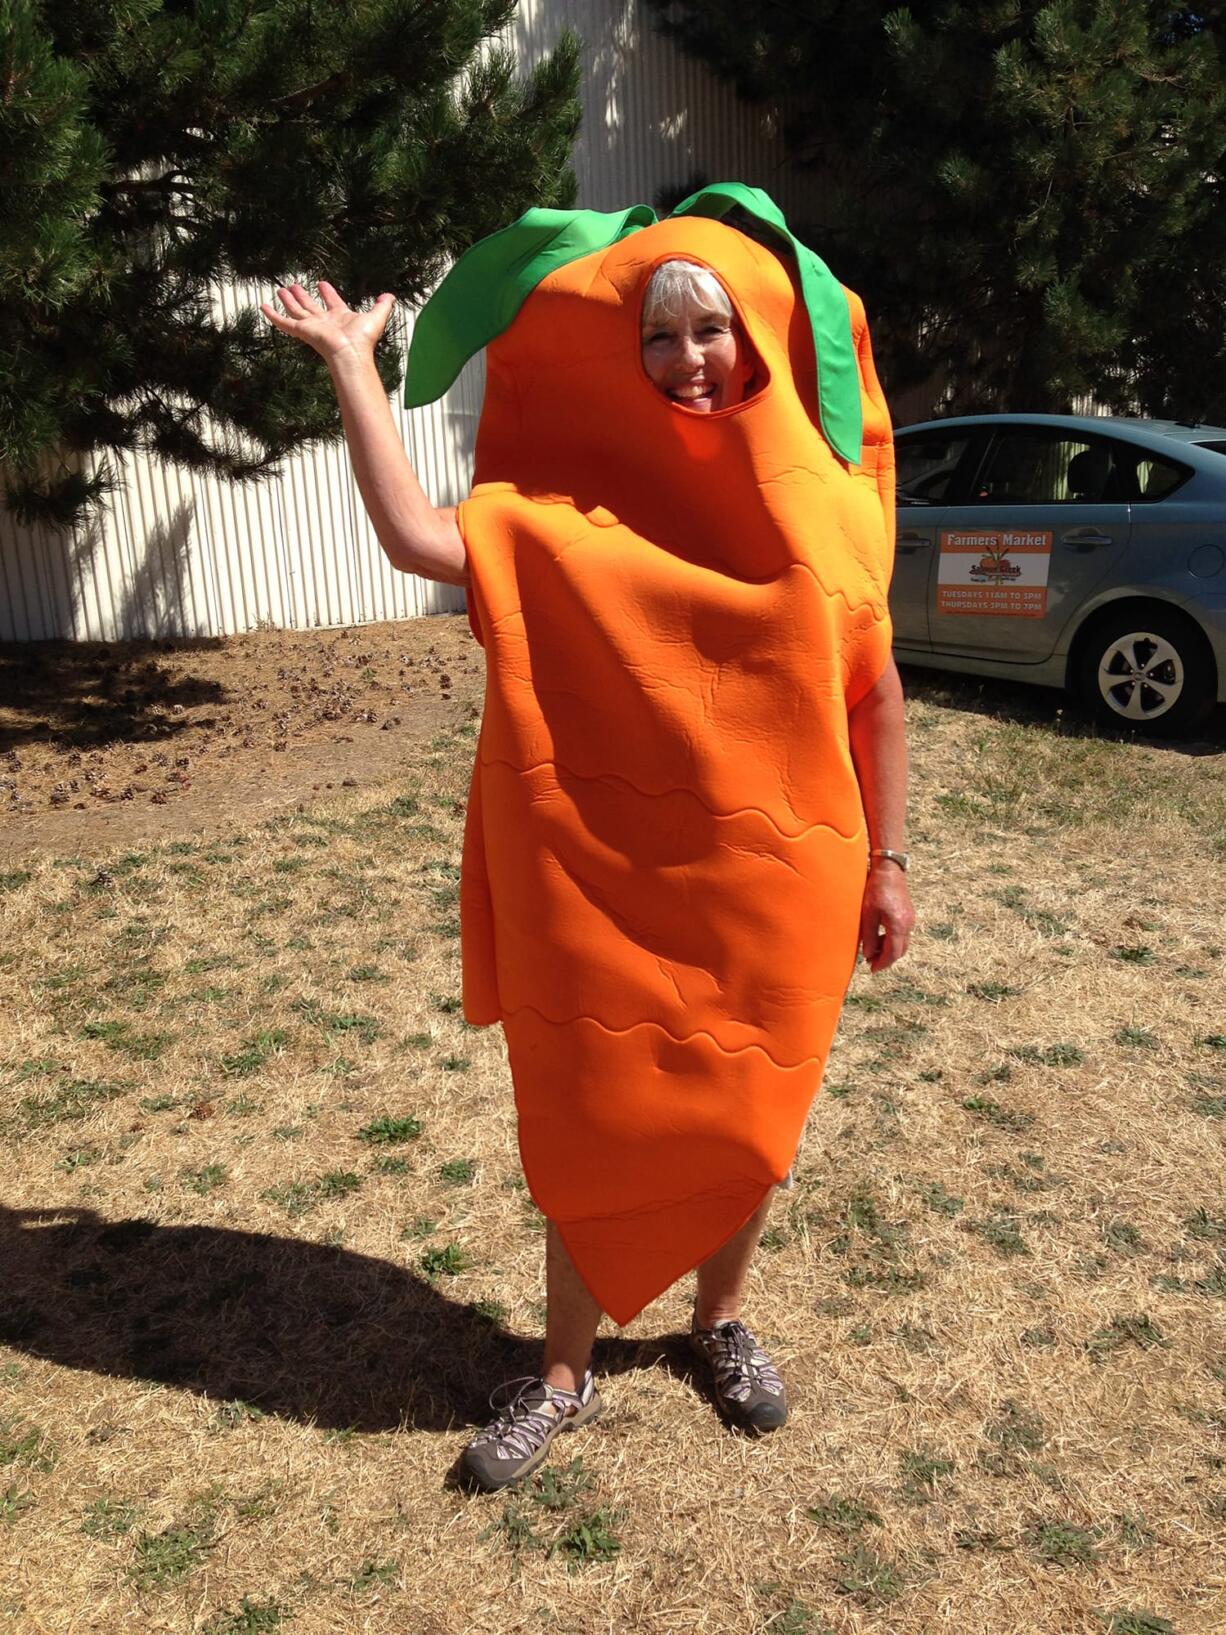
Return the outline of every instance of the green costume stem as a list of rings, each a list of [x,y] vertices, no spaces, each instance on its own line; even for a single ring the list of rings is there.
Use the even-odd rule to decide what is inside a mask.
[[[527,296],[555,270],[657,222],[657,215],[648,205],[637,205],[616,213],[531,209],[507,227],[477,242],[458,260],[417,317],[408,358],[404,403],[411,408],[431,403],[449,389],[468,360],[510,326]],[[736,182],[709,185],[680,203],[671,214],[719,218],[740,207],[777,236],[793,256],[812,332],[817,364],[818,406],[822,433],[836,454],[853,465],[861,460],[862,420],[858,369],[846,296],[825,262],[792,235],[780,210],[764,191]]]

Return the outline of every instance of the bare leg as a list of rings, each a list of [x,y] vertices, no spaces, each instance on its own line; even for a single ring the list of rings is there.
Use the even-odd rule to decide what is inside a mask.
[[[712,1328],[717,1322],[740,1318],[743,1291],[750,1263],[769,1214],[774,1194],[772,1188],[754,1214],[733,1238],[698,1267],[695,1315],[697,1327]]]
[[[546,1266],[547,1278],[547,1310],[545,1351],[542,1375],[547,1384],[569,1391],[579,1390],[588,1365],[602,1311],[575,1269],[556,1226],[551,1220],[547,1224]]]

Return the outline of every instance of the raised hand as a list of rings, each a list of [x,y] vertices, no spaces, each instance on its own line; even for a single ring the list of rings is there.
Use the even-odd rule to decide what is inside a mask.
[[[279,288],[276,293],[284,312],[279,312],[270,301],[261,303],[260,309],[273,326],[309,346],[330,363],[344,354],[353,351],[372,355],[394,307],[395,297],[389,293],[381,294],[370,309],[360,312],[349,307],[330,283],[319,280],[319,302],[299,282]]]

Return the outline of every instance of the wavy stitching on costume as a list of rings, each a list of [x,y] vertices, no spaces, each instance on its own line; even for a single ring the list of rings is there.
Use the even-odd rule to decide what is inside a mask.
[[[621,1028],[611,1026],[588,1013],[579,1013],[567,1018],[554,1018],[547,1015],[536,1005],[526,1004],[511,1009],[503,1009],[502,1020],[512,1019],[526,1012],[532,1013],[550,1027],[569,1027],[584,1021],[611,1035],[625,1035],[639,1028],[654,1028],[676,1044],[687,1044],[698,1038],[705,1038],[724,1055],[735,1056],[757,1050],[777,1068],[787,1072],[824,1060],[823,1054],[807,1056],[791,1063],[781,1061],[762,1045],[755,1042],[743,1046],[731,1047],[724,1045],[708,1029],[697,1029],[686,1035],[675,1034],[661,1023],[653,1020],[638,1021]],[[841,1002],[818,994],[814,1001],[836,1004]]]
[[[833,825],[819,821],[807,825],[794,834],[787,831],[764,809],[754,806],[736,808],[728,812],[720,812],[689,786],[674,786],[664,790],[651,791],[642,788],[621,774],[609,772],[588,774],[580,773],[549,757],[522,767],[500,756],[482,756],[478,758],[479,766],[504,766],[518,774],[526,774],[547,766],[583,782],[620,782],[644,798],[655,799],[677,794],[690,796],[717,820],[753,814],[762,817],[784,840],[800,840],[817,829],[826,829],[843,841],[849,843],[859,839],[863,830],[845,834]]]

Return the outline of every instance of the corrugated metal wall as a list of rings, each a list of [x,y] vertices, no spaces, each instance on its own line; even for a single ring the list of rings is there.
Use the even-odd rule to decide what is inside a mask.
[[[261,627],[306,628],[395,619],[463,607],[463,591],[395,572],[388,566],[366,518],[343,447],[310,449],[286,461],[275,479],[256,485],[231,485],[144,458],[122,461],[123,484],[89,529],[69,538],[47,528],[24,529],[0,511],[0,640],[119,640],[142,636],[218,636]],[[803,200],[769,124],[652,30],[639,0],[522,0],[508,35],[526,69],[553,47],[563,27],[574,28],[584,41],[584,128],[575,156],[581,204],[602,210],[653,199],[659,187],[684,183],[699,167],[712,179],[737,179],[766,187],[788,212],[799,212]],[[436,504],[454,504],[467,490],[481,391],[481,368],[477,361],[442,402],[411,414],[396,409],[415,468]],[[233,287],[220,293],[221,305],[230,311],[270,293]]]

